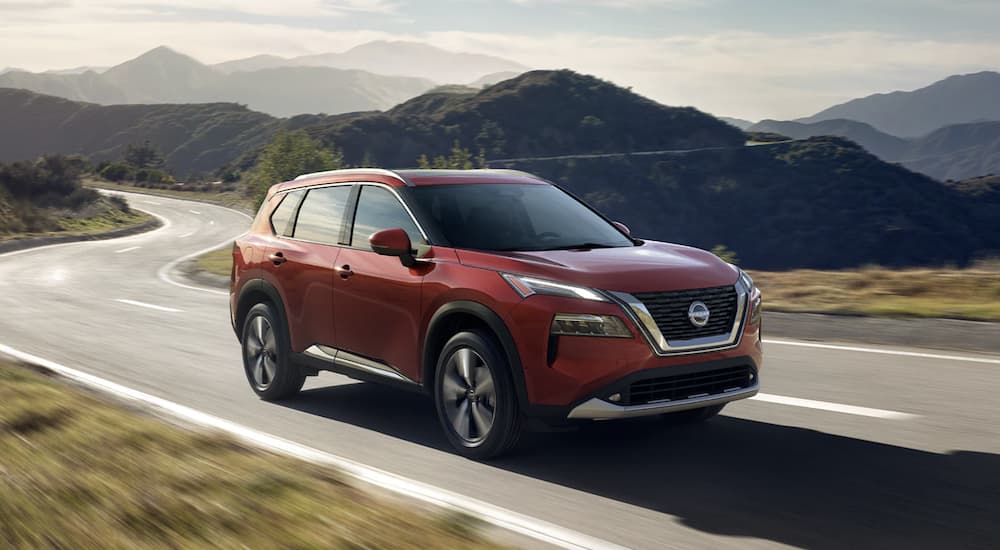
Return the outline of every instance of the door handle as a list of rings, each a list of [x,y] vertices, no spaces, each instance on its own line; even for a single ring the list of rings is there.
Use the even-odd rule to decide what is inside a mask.
[[[351,269],[349,265],[345,264],[334,269],[336,270],[342,279],[347,279],[355,274]]]
[[[282,252],[276,252],[269,255],[269,260],[276,266],[280,265],[286,262],[288,260],[284,256]]]

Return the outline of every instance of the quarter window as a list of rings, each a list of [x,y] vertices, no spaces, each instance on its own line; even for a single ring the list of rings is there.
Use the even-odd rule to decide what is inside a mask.
[[[370,250],[369,238],[373,233],[386,229],[402,228],[406,231],[412,243],[422,242],[421,233],[409,214],[393,193],[386,189],[381,187],[367,185],[362,187],[355,216],[351,245],[355,247]]]
[[[330,244],[336,244],[340,242],[340,238],[344,215],[350,194],[351,186],[322,187],[309,190],[299,210],[299,214],[295,223],[293,236],[298,239]]]
[[[298,205],[301,200],[303,193],[302,191],[288,192],[283,197],[279,205],[273,212],[270,218],[272,229],[276,235],[283,236],[290,236],[292,228],[291,223]]]

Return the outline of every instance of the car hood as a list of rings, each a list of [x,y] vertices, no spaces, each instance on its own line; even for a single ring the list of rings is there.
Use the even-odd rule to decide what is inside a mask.
[[[483,252],[464,250],[457,251],[460,261],[466,265],[516,274],[522,274],[600,289],[627,292],[663,291],[713,287],[734,284],[738,278],[737,270],[710,252],[686,246],[646,240],[641,246],[615,248],[527,252]]]

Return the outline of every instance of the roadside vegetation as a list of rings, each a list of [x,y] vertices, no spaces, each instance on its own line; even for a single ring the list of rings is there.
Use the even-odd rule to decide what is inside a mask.
[[[190,432],[97,398],[88,393],[19,366],[0,364],[0,547],[9,548],[486,548],[496,547],[477,533],[476,521],[464,516],[440,514],[394,499],[373,496],[348,484],[334,471],[247,448],[221,435]]]
[[[53,235],[89,235],[143,224],[153,219],[146,214],[130,209],[126,201],[115,197],[106,197],[81,185],[81,174],[86,170],[86,162],[79,158],[54,155],[43,157],[35,161],[0,164],[0,240]]]
[[[919,269],[893,270],[877,267],[871,267],[847,271],[796,270],[783,272],[750,272],[764,294],[764,311],[800,312],[871,316],[948,318],[987,321],[1000,321],[1000,262],[995,261],[967,269]]]

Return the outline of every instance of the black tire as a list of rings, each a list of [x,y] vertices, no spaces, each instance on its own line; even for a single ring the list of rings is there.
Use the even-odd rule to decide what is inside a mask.
[[[510,368],[505,355],[494,337],[485,331],[472,330],[458,333],[446,342],[438,359],[434,387],[434,398],[439,419],[448,440],[461,455],[471,459],[482,460],[496,457],[510,450],[516,445],[522,430],[522,421]],[[466,377],[462,375],[462,363],[467,359],[470,366]],[[490,420],[489,429],[481,430],[485,418]],[[463,415],[467,415],[463,424]]]
[[[289,359],[289,340],[286,327],[270,304],[260,303],[251,308],[245,318],[242,331],[242,354],[245,373],[250,386],[259,397],[267,402],[290,398],[299,392],[303,385],[306,377],[306,373]]]
[[[725,404],[686,410],[672,413],[667,413],[663,415],[664,419],[671,423],[682,424],[686,424],[704,422],[713,418],[719,414],[724,409]]]

